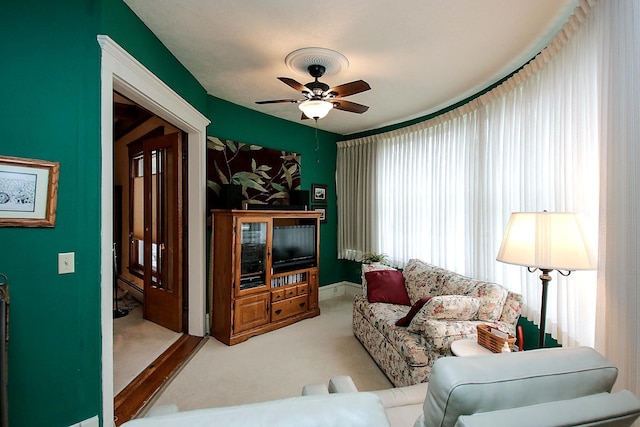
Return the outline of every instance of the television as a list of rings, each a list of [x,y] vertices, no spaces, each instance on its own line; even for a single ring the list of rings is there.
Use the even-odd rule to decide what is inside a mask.
[[[273,226],[272,248],[273,252],[272,257],[272,266],[275,273],[316,266],[316,225],[285,225],[285,226]]]

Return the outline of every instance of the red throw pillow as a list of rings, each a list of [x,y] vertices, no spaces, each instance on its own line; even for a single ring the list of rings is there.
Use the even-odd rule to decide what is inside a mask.
[[[429,301],[432,297],[424,297],[419,300],[412,306],[407,315],[400,319],[396,321],[395,325],[404,327],[408,326],[413,318],[419,311],[425,303]]]
[[[372,303],[377,302],[406,305],[410,305],[410,301],[404,283],[404,278],[402,272],[397,270],[378,270],[365,273],[365,278],[367,282],[367,293],[368,301]]]

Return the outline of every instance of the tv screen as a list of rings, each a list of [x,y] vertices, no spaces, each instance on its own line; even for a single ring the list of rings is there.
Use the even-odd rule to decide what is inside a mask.
[[[274,226],[272,246],[273,250],[273,268],[277,271],[315,266],[316,252],[316,230],[314,225],[297,225],[293,226]]]

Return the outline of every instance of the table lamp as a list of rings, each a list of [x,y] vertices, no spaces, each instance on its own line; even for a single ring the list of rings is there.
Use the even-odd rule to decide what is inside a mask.
[[[509,221],[496,259],[501,262],[518,265],[526,266],[529,272],[542,271],[540,277],[542,284],[542,299],[540,317],[539,348],[544,347],[547,291],[548,285],[552,279],[549,273],[554,270],[564,276],[568,276],[574,270],[593,270],[597,268],[597,262],[575,213],[544,212],[537,213],[512,213]]]

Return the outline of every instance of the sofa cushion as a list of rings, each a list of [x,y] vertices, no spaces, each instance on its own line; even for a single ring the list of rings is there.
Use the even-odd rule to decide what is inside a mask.
[[[480,305],[475,319],[478,320],[491,322],[500,320],[505,301],[509,291],[498,284],[476,280],[430,264],[417,259],[410,259],[403,272],[405,283],[411,304],[426,296],[451,295],[460,295],[480,298]]]
[[[473,319],[477,312],[481,301],[477,298],[458,295],[448,295],[444,296],[438,296],[432,297],[423,306],[413,318],[408,327],[408,331],[421,334],[424,330],[424,325],[427,320],[438,320],[465,321]]]
[[[410,259],[407,263],[403,271],[405,283],[411,304],[415,304],[420,299],[424,297],[440,295],[439,289],[443,282],[448,271],[429,264],[417,259]]]
[[[405,327],[409,325],[411,321],[420,310],[425,303],[429,301],[432,297],[425,297],[420,299],[415,303],[412,306],[408,313],[403,317],[396,321],[396,326],[401,326]]]
[[[367,284],[367,295],[369,302],[377,302],[406,305],[410,305],[409,300],[405,286],[402,272],[395,270],[379,270],[366,272],[365,276]]]
[[[462,295],[480,298],[480,305],[477,313],[476,320],[492,322],[500,320],[505,301],[508,294],[508,290],[500,285],[493,283],[473,279],[454,273],[452,273],[443,284],[440,289],[440,295]]]
[[[363,295],[367,296],[367,282],[365,276],[367,272],[385,270],[398,270],[393,267],[382,264],[361,264],[361,273],[362,287]]]

